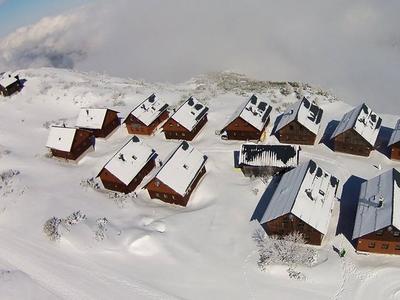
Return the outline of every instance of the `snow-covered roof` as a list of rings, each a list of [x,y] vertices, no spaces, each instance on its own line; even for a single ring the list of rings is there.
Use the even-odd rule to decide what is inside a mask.
[[[141,171],[148,161],[156,157],[157,155],[155,151],[151,148],[145,144],[136,136],[134,136],[105,164],[104,168],[106,169],[126,185],[128,185],[137,175]]]
[[[167,109],[169,105],[165,103],[165,102],[161,100],[154,94],[152,94],[135,108],[131,111],[130,115],[134,116],[143,123],[147,126],[148,126],[163,113]]]
[[[207,107],[194,97],[191,97],[183,103],[176,111],[171,117],[173,119],[188,130],[191,131],[200,121],[207,112],[209,107]]]
[[[391,169],[367,181],[362,183],[360,193],[353,234],[353,239],[361,237],[365,235],[379,230],[391,225],[400,230],[400,173],[395,169]]]
[[[182,141],[180,145],[173,151],[155,177],[162,182],[181,195],[184,196],[193,181],[207,160],[207,156],[203,154],[185,141]]]
[[[52,126],[49,133],[48,139],[46,145],[47,147],[61,151],[69,152],[70,151],[74,141],[75,134],[77,129],[75,128],[66,127]]]
[[[353,129],[372,146],[374,146],[376,140],[382,123],[382,119],[365,104],[363,103],[345,114],[333,133],[331,138],[334,138],[350,129]]]
[[[296,167],[298,163],[300,147],[296,145],[297,146],[285,145],[273,145],[251,144],[243,144],[240,151],[239,156],[239,165],[254,166],[262,166],[285,167]]]
[[[399,119],[393,131],[389,141],[388,146],[392,146],[392,145],[397,143],[400,142],[400,119]]]
[[[271,199],[261,220],[262,224],[268,222],[286,214],[291,213],[323,234],[327,233],[329,223],[331,215],[331,211],[339,182],[338,179],[328,173],[316,164],[313,160],[299,166],[283,175]]]
[[[9,73],[5,73],[1,76],[0,81],[0,86],[7,87],[12,84],[16,82],[17,80],[14,76]]]
[[[101,129],[103,125],[108,109],[104,108],[82,108],[79,113],[78,118],[76,124],[76,126],[81,128],[96,129]]]
[[[267,102],[263,101],[253,94],[244,104],[239,107],[237,111],[233,114],[228,122],[224,127],[224,128],[237,118],[239,117],[260,131],[263,130],[266,123],[271,112],[272,108]]]
[[[279,131],[293,121],[297,121],[298,122],[313,133],[318,134],[322,117],[323,111],[315,102],[310,102],[305,96],[302,100],[297,102],[293,104],[283,113],[279,122],[276,127],[276,131]]]

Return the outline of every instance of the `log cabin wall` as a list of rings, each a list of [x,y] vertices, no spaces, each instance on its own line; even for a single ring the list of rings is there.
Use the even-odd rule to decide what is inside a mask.
[[[289,213],[261,225],[269,236],[275,235],[279,237],[283,237],[290,234],[294,232],[298,232],[302,233],[307,244],[316,245],[321,245],[323,234],[318,231],[292,214]]]
[[[119,126],[120,126],[120,120],[116,111],[107,110],[107,112],[101,129],[93,129],[89,130],[92,131],[95,136],[95,137],[104,138],[106,137],[112,132]]]
[[[316,135],[310,131],[305,127],[296,121],[294,121],[285,126],[285,127],[281,128],[278,133],[279,137],[279,141],[282,143],[292,144],[313,145],[314,145],[316,139]]]
[[[166,139],[174,139],[190,141],[194,139],[199,132],[204,126],[207,122],[207,115],[204,115],[204,116],[196,126],[190,131],[188,130],[173,119],[171,118],[163,125],[163,129]]]
[[[391,154],[390,152],[391,159],[398,160],[400,160],[400,142],[396,143],[391,146]]]
[[[259,140],[261,137],[265,127],[266,127],[269,121],[269,118],[268,120],[264,127],[262,131],[260,131],[242,119],[243,118],[238,117],[227,126],[224,130],[225,130],[227,134],[227,138],[230,140]]]
[[[94,144],[94,137],[91,132],[84,130],[77,129],[74,138],[73,144],[72,144],[70,152],[62,151],[54,149],[51,149],[52,155],[56,157],[63,158],[69,160],[75,160],[79,158],[82,154]]]
[[[356,132],[352,129],[347,131],[340,134],[334,138],[334,150],[340,152],[356,155],[368,157],[373,149],[371,145]]]
[[[388,230],[388,227],[381,230],[371,233],[359,238],[357,241],[357,245],[356,247],[357,251],[376,253],[389,254],[400,254],[400,231],[394,227],[392,227],[392,230]]]
[[[139,120],[134,116],[133,115],[129,115],[129,116],[125,122],[127,127],[128,133],[130,134],[134,134],[151,135],[161,123],[167,119],[168,119],[169,115],[168,111],[164,111],[163,113],[148,126],[147,126]]]
[[[7,87],[2,89],[3,95],[6,96],[10,96],[15,93],[20,91],[22,87],[19,81],[16,81]]]

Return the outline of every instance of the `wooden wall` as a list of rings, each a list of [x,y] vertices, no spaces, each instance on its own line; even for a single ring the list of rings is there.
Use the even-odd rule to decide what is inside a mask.
[[[400,160],[400,142],[397,143],[392,145],[391,148],[391,159]]]
[[[204,126],[207,122],[207,113],[193,129],[194,130],[190,131],[185,128],[173,119],[171,118],[163,125],[163,129],[166,139],[172,139],[185,140],[190,141],[194,139],[199,132]]]
[[[400,231],[394,227],[390,232],[387,228],[382,229],[384,230],[368,234],[362,237],[357,240],[357,251],[376,253],[389,254],[400,254]]]
[[[369,143],[364,139],[356,132],[352,129],[340,134],[334,138],[334,150],[340,152],[356,155],[368,157],[373,149]]]
[[[153,133],[161,123],[167,119],[168,119],[169,115],[168,111],[165,111],[157,118],[148,126],[147,126],[139,120],[134,116],[130,114],[126,121],[125,121],[127,128],[129,134],[136,134],[149,135],[153,134]]]
[[[268,235],[274,235],[282,237],[294,232],[299,232],[303,234],[304,238],[308,244],[317,245],[321,245],[323,234],[318,231],[292,214],[289,213],[285,215],[266,223],[262,224],[264,229]]]
[[[77,129],[75,134],[73,143],[70,152],[67,152],[54,149],[51,149],[53,156],[66,159],[69,160],[75,160],[79,158],[82,154],[94,144],[94,137],[90,131],[79,129]]]
[[[223,130],[226,131],[228,140],[260,140],[260,139],[265,128],[269,122],[269,118],[265,125],[261,132],[260,131],[241,118],[239,117],[234,120],[227,126]]]
[[[109,110],[108,109],[101,129],[86,129],[92,132],[94,132],[93,133],[95,137],[104,138],[106,137],[119,126],[120,126],[120,120],[118,117],[117,112]]]
[[[316,135],[310,131],[305,127],[296,121],[293,121],[281,129],[278,133],[279,140],[281,143],[294,144],[310,145],[314,145],[316,137]]]

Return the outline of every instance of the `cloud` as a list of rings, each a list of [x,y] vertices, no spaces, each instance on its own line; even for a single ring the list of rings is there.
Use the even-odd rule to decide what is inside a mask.
[[[155,81],[181,81],[198,74],[212,71],[229,70],[245,73],[253,77],[271,80],[299,80],[329,88],[345,100],[355,104],[362,101],[378,104],[386,103],[377,107],[380,111],[391,112],[397,105],[400,59],[400,20],[397,16],[400,6],[400,2],[390,0],[383,3],[370,0],[364,1],[344,1],[324,2],[315,0],[295,1],[250,0],[245,2],[225,0],[171,0],[167,1],[157,0],[139,1],[117,0],[112,2],[100,1],[66,15],[42,19],[39,23],[18,30],[0,42],[0,68],[23,68],[37,66],[50,66],[76,68],[82,70],[104,71],[112,75],[127,76]]]

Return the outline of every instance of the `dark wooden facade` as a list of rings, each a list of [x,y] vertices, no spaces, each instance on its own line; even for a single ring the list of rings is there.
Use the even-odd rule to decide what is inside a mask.
[[[340,134],[335,137],[333,143],[335,151],[342,152],[350,154],[364,156],[369,157],[370,153],[374,148],[360,135],[353,129],[350,129]]]
[[[121,122],[118,116],[118,112],[111,110],[107,109],[106,115],[105,115],[103,124],[102,125],[101,129],[97,129],[85,128],[81,127],[81,128],[92,132],[94,136],[100,138],[104,138],[111,134],[114,130],[120,126]]]
[[[294,168],[292,167],[285,167],[265,166],[257,166],[242,165],[240,168],[245,177],[268,177],[272,176],[276,174],[282,175],[287,172]]]
[[[190,185],[186,194],[187,195],[181,195],[175,191],[155,177],[146,185],[146,189],[147,189],[151,198],[156,198],[168,203],[175,204],[182,206],[186,206],[194,189],[195,189],[201,179],[205,175],[206,169],[204,165],[194,179]]]
[[[391,159],[398,160],[400,160],[400,142],[396,143],[391,146],[391,151],[390,155]]]
[[[282,128],[277,132],[278,138],[281,143],[293,144],[310,145],[314,145],[317,136],[304,126],[299,123],[298,121],[294,120]]]
[[[269,122],[269,118],[264,127],[261,131],[257,129],[247,122],[240,117],[238,117],[229,124],[221,131],[226,131],[226,137],[223,136],[222,138],[230,140],[260,140],[264,132],[265,128],[268,124]]]
[[[150,135],[157,129],[157,127],[169,117],[169,113],[168,111],[164,111],[161,115],[154,120],[151,124],[147,126],[134,116],[131,114],[128,116],[124,123],[125,123],[129,134]]]
[[[366,235],[362,237],[358,238],[356,246],[357,251],[366,252],[388,254],[400,254],[400,231],[392,226],[390,226],[383,229]]]
[[[316,245],[321,245],[322,240],[324,235],[294,215],[289,213],[282,216],[261,225],[269,236],[274,235],[279,237],[283,237],[292,233],[297,232],[302,233],[305,240],[307,244]]]
[[[142,181],[144,177],[148,175],[155,167],[155,156],[153,159],[149,160],[139,173],[135,176],[133,180],[127,185],[125,184],[105,168],[102,169],[98,176],[99,176],[105,188],[111,190],[127,194],[133,192]]]
[[[55,157],[61,158],[69,160],[76,160],[86,151],[91,147],[94,145],[94,137],[92,133],[92,132],[86,130],[80,129],[76,129],[76,130],[73,143],[69,152],[59,150],[51,148],[52,155]]]
[[[172,118],[171,118],[164,123],[163,128],[163,129],[166,139],[174,139],[190,141],[194,139],[199,132],[204,126],[207,122],[208,121],[206,113],[202,118],[191,131],[190,131],[184,127]]]
[[[10,96],[15,93],[20,91],[22,89],[22,85],[21,81],[20,81],[18,76],[16,76],[16,81],[6,87],[0,85],[0,93],[4,96]]]

